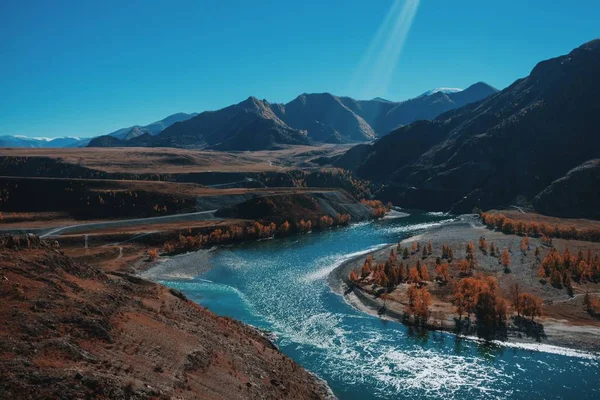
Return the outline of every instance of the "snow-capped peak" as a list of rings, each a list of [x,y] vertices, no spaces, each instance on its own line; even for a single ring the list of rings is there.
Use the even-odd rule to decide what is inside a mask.
[[[465,89],[458,88],[454,88],[440,87],[442,88],[438,88],[426,91],[420,96],[429,96],[439,92],[448,94],[449,93],[455,93],[463,91]]]

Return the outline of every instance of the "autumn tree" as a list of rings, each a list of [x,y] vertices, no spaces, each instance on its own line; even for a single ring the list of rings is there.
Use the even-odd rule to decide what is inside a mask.
[[[418,270],[417,267],[414,266],[410,268],[408,276],[408,282],[415,283],[420,283],[420,275]]]
[[[425,265],[421,265],[419,272],[420,277],[421,281],[425,281],[426,282],[430,280],[430,278],[427,267]]]
[[[354,284],[358,282],[359,279],[358,276],[355,271],[351,271],[349,275],[349,278],[350,282],[354,283]]]
[[[506,270],[508,270],[509,267],[511,262],[511,258],[509,253],[507,249],[505,248],[502,253],[501,256],[501,262],[505,269]]]
[[[429,317],[429,307],[431,303],[431,297],[426,287],[418,288],[412,285],[407,289],[407,297],[408,301],[407,308],[407,312],[410,316],[414,316],[415,320],[421,323],[425,323]]]
[[[436,271],[436,278],[439,282],[444,283],[444,284],[448,282],[450,278],[449,273],[449,268],[448,263],[444,263],[436,266],[435,273]]]
[[[468,260],[474,260],[475,247],[473,242],[469,242],[466,247],[466,251],[465,258]]]
[[[168,254],[172,253],[174,249],[172,244],[168,242],[166,243],[165,243],[163,247],[163,251]]]
[[[422,254],[422,259],[426,259],[428,255],[426,247],[423,247]]]
[[[416,253],[416,252],[418,249],[418,244],[415,240],[415,242],[412,242],[411,247],[411,252],[412,254]]]
[[[456,306],[456,310],[459,315],[460,320],[465,312],[469,318],[474,309],[480,288],[480,283],[476,278],[468,277],[462,279],[455,284],[453,295],[453,304]]]
[[[449,245],[442,245],[442,259],[446,259],[450,261],[452,261],[453,257],[453,252],[452,247],[451,249]]]
[[[487,254],[488,249],[488,245],[486,240],[483,236],[479,238],[479,247],[481,251],[485,254]]]
[[[550,281],[553,286],[557,288],[562,288],[562,275],[560,271],[558,270],[553,270],[550,276]]]
[[[464,276],[471,275],[472,271],[471,265],[472,266],[471,262],[465,259],[464,259],[459,262],[459,269],[462,275]]]
[[[425,323],[429,317],[429,308],[431,304],[431,297],[429,291],[424,287],[419,289],[418,288],[418,292],[416,304],[416,317],[422,322],[420,323]]]
[[[409,315],[413,315],[416,313],[416,309],[417,299],[418,294],[416,286],[412,285],[410,285],[407,290],[407,311]]]
[[[592,295],[588,292],[587,291],[584,297],[584,305],[588,313],[594,316],[600,314],[600,300],[598,296]]]
[[[397,253],[393,248],[390,252],[388,259],[391,263],[395,263],[397,261],[397,257],[398,257]]]
[[[534,321],[535,317],[542,316],[542,303],[540,299],[534,295],[527,293],[521,293],[520,296],[520,302],[522,305],[522,311],[524,316],[531,318],[531,321]]]
[[[365,278],[370,275],[372,271],[371,268],[371,263],[372,259],[371,258],[367,258],[363,264],[362,268],[361,269],[361,274],[362,278]]]
[[[279,231],[284,234],[289,232],[290,228],[290,224],[287,220],[279,227]]]
[[[523,255],[527,255],[526,254],[529,249],[529,239],[526,235],[521,241],[520,246],[521,252],[522,250]]]
[[[510,290],[511,301],[513,309],[516,311],[518,316],[520,316],[522,312],[522,306],[520,302],[520,296],[522,292],[521,285],[517,282],[515,282],[515,283],[511,285]]]
[[[152,249],[148,251],[149,260],[153,261],[157,259],[158,259],[158,250],[156,249]]]
[[[496,255],[496,249],[493,243],[491,243],[490,246],[490,255],[493,257],[497,256]]]
[[[541,242],[545,245],[551,247],[553,246],[552,238],[549,237],[544,234],[541,238]]]
[[[591,266],[586,261],[582,259],[577,265],[574,271],[574,275],[576,279],[580,282],[591,281],[593,276],[593,272]]]
[[[506,318],[507,308],[505,300],[502,297],[496,279],[492,277],[468,277],[462,279],[454,286],[453,295],[453,302],[459,315],[459,319],[462,318],[462,314],[466,313],[469,318],[471,313],[475,313],[479,325],[490,331],[505,323]]]
[[[431,241],[428,241],[427,246],[427,252],[430,257],[432,254],[432,246]]]

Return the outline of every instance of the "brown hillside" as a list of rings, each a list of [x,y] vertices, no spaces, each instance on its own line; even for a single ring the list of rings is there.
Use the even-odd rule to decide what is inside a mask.
[[[309,399],[327,398],[328,390],[320,381],[282,354],[256,330],[227,318],[218,317],[186,299],[181,293],[141,279],[126,275],[109,275],[86,264],[75,262],[65,256],[53,245],[34,236],[22,237],[3,236],[0,243],[0,398],[22,399],[41,398],[157,399],[180,398],[229,399],[278,399],[282,398]]]

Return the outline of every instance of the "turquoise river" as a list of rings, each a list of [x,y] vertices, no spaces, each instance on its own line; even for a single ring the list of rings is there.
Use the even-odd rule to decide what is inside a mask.
[[[345,302],[344,298],[331,290],[327,283],[327,275],[344,260],[398,241],[427,227],[447,222],[449,217],[430,213],[413,215],[403,218],[356,224],[344,228],[282,239],[270,240],[216,249],[210,253],[211,269],[198,276],[183,276],[160,281],[182,291],[191,299],[215,312],[273,332],[280,350],[327,382],[336,396],[341,399],[575,399],[600,399],[600,360],[591,354],[548,346],[505,344],[487,344],[438,332],[415,334],[402,324],[383,320],[360,312]],[[195,253],[169,259],[169,268],[176,268],[179,262],[194,263]]]

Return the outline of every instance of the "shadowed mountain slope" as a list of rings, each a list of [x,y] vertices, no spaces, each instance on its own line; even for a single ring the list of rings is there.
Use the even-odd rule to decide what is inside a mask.
[[[326,93],[301,95],[287,104],[274,104],[251,97],[241,103],[218,110],[203,112],[192,118],[172,124],[154,138],[146,137],[143,133],[154,134],[145,127],[134,127],[113,136],[123,140],[97,138],[91,141],[89,147],[104,146],[117,146],[130,147],[134,146],[211,148],[221,150],[258,150],[275,148],[281,145],[320,143],[346,143],[369,142],[397,127],[421,119],[431,119],[441,113],[480,99],[497,91],[489,85],[478,83],[463,91],[450,93],[439,92],[398,103],[378,99],[359,101],[346,97],[339,97]]]
[[[402,206],[439,210],[469,211],[475,206],[486,208],[517,202],[528,203],[549,185],[583,163],[600,155],[600,137],[597,130],[600,125],[600,39],[585,44],[566,55],[538,63],[528,77],[516,81],[509,87],[483,100],[443,114],[430,122],[421,121],[399,129],[366,148],[350,151],[335,162],[340,166],[351,167],[361,177],[384,183],[386,187],[379,193],[380,198]],[[555,190],[568,186],[555,184]],[[541,200],[535,203],[541,207]]]

